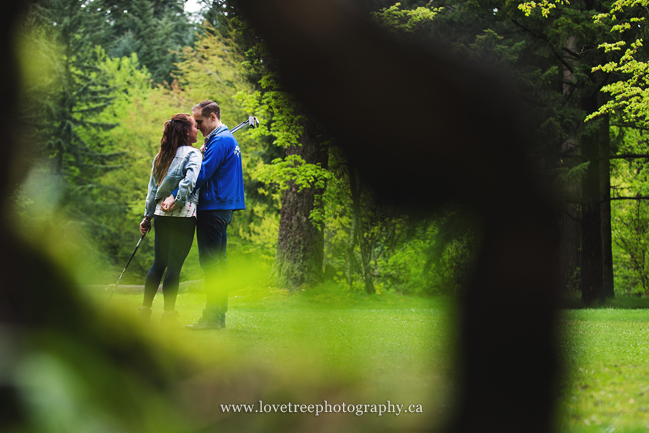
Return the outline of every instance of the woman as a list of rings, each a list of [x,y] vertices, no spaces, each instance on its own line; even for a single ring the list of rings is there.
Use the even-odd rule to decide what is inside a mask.
[[[198,200],[198,192],[192,194],[201,166],[201,152],[191,145],[197,141],[197,128],[194,120],[190,114],[177,114],[165,123],[160,149],[154,160],[148,188],[144,218],[140,224],[140,230],[143,235],[151,230],[151,219],[155,225],[155,261],[146,275],[143,305],[139,311],[140,317],[146,321],[150,320],[152,303],[165,270],[168,270],[163,284],[164,308],[161,322],[176,322],[178,314],[174,309],[178,290],[180,271],[192,245],[196,220],[196,211]],[[168,213],[161,209],[161,202],[177,188],[175,199],[176,208]]]

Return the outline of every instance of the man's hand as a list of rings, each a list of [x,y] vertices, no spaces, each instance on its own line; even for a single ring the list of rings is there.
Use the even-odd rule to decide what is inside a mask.
[[[165,199],[161,205],[161,209],[165,212],[170,212],[180,207],[175,204],[175,196],[171,195]]]
[[[144,218],[140,224],[140,230],[142,235],[144,235],[150,231],[152,226],[151,221],[151,220]]]

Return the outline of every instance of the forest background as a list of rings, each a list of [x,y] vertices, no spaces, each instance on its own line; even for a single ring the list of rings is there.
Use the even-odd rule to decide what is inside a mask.
[[[251,256],[275,285],[298,291],[329,280],[341,292],[373,294],[389,291],[415,295],[456,294],[470,271],[472,254],[480,245],[480,226],[469,210],[451,202],[431,215],[405,215],[378,202],[327,134],[327,125],[319,125],[282,87],[277,63],[233,0],[204,1],[199,12],[186,13],[184,0],[40,0],[32,4],[19,37],[24,83],[19,133],[29,145],[15,169],[26,174],[11,196],[20,230],[33,241],[63,251],[82,284],[113,283],[137,242],[152,159],[158,151],[163,123],[177,112],[188,112],[199,101],[211,98],[222,107],[223,121],[231,128],[253,114],[261,120],[261,128],[237,133],[243,157],[247,210],[236,212],[228,233],[228,252],[231,262]],[[398,37],[423,45],[437,39],[484,71],[510,81],[528,109],[525,126],[535,139],[529,154],[542,175],[556,186],[563,201],[561,259],[563,292],[588,304],[618,295],[644,295],[649,289],[649,213],[647,76],[647,56],[642,44],[649,1],[545,1],[528,3],[507,1],[410,1],[361,0],[345,2]],[[140,285],[153,259],[153,241],[146,239],[123,281]],[[195,244],[180,277],[186,281],[202,278]],[[377,108],[377,124],[365,127],[410,127],[390,124],[390,104]],[[394,152],[408,152],[408,143],[395,143]],[[501,201],[507,191],[493,191]]]

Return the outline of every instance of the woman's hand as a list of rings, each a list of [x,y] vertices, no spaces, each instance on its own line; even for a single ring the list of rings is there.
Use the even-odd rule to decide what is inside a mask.
[[[144,218],[140,224],[140,231],[142,235],[144,235],[150,231],[152,227],[151,220]]]
[[[171,195],[165,199],[161,205],[161,209],[165,212],[170,212],[180,207],[175,204],[175,196]]]

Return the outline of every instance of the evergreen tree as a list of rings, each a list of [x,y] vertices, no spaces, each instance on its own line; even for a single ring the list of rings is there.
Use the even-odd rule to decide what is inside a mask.
[[[415,35],[424,42],[429,38],[446,41],[452,49],[462,52],[489,68],[491,64],[505,65],[491,73],[513,76],[519,93],[529,104],[529,129],[536,131],[536,147],[532,149],[536,163],[554,178],[562,191],[566,202],[562,226],[562,259],[564,287],[577,277],[584,301],[588,303],[614,295],[610,207],[610,159],[617,150],[611,146],[609,119],[604,116],[595,122],[583,122],[606,104],[606,96],[599,90],[620,79],[621,74],[603,73],[595,68],[615,60],[616,52],[597,48],[609,39],[614,23],[595,20],[597,16],[608,12],[610,3],[597,1],[520,3],[503,1],[479,2],[448,0],[434,3],[443,10],[431,25],[422,26]],[[645,31],[641,26],[629,26],[618,38],[628,43],[634,41]],[[632,11],[625,7],[625,15]],[[497,59],[495,63],[485,58]]]
[[[130,56],[134,51],[137,55],[139,60],[151,72],[154,83],[172,83],[174,79],[173,73],[175,64],[180,60],[178,54],[182,47],[192,45],[194,29],[184,12],[184,2],[180,0],[135,0],[131,1],[117,0],[96,0],[98,10],[107,24],[103,26],[102,44],[112,57]]]
[[[114,124],[98,120],[98,116],[113,100],[113,89],[106,83],[101,71],[96,65],[101,50],[95,49],[94,44],[97,39],[98,17],[94,14],[88,13],[93,4],[77,0],[52,0],[36,4],[30,13],[34,16],[34,24],[43,28],[60,52],[48,53],[52,56],[58,56],[58,77],[59,85],[48,94],[29,94],[27,107],[24,112],[28,122],[35,126],[35,134],[40,138],[36,141],[43,144],[42,151],[51,161],[51,171],[63,181],[67,200],[74,211],[87,216],[92,213],[92,202],[103,187],[96,181],[104,172],[118,167],[113,163],[119,154],[102,143],[85,139],[99,131],[110,129]],[[32,109],[36,105],[48,107],[46,111]]]

